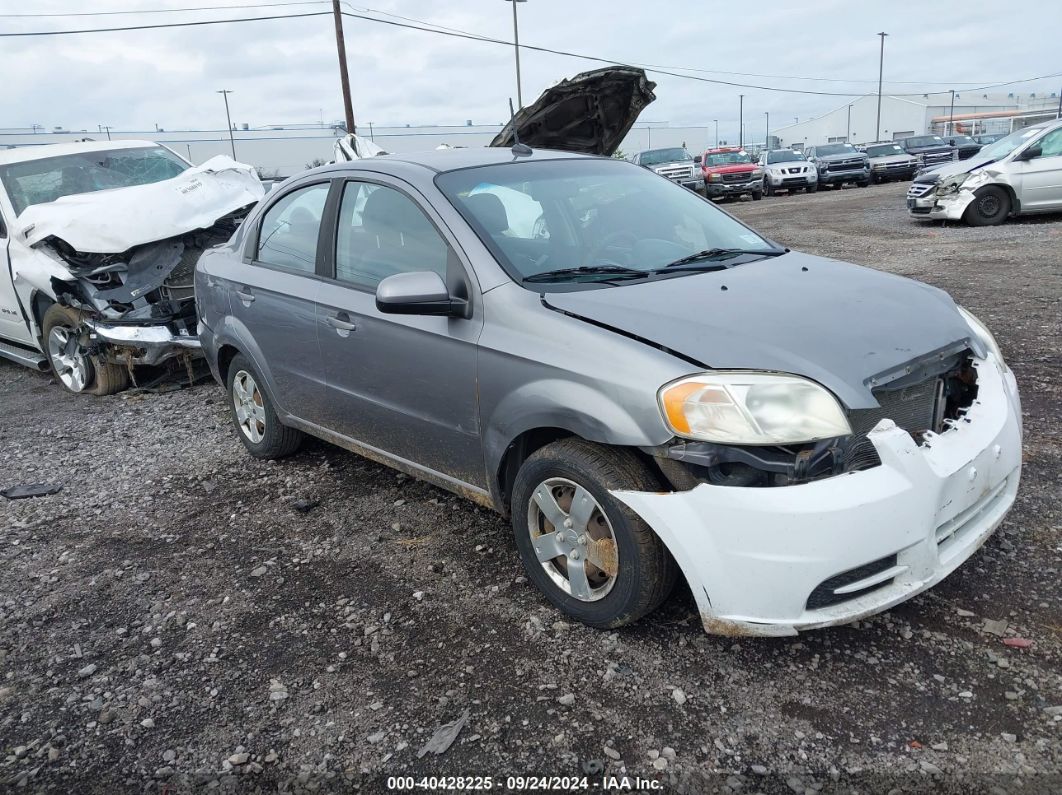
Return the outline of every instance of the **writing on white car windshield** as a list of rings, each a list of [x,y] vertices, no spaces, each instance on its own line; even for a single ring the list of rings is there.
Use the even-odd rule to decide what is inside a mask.
[[[802,153],[792,150],[784,149],[786,150],[776,150],[768,152],[766,158],[767,164],[799,161],[800,162],[806,161],[806,157]]]
[[[859,152],[852,144],[844,143],[838,143],[836,144],[829,144],[815,147],[815,154],[818,156],[826,156],[846,154],[859,154]]]
[[[0,179],[17,216],[28,206],[50,202],[65,196],[159,182],[177,176],[189,167],[188,163],[164,147],[153,146],[82,152],[0,165]]]
[[[534,289],[586,289],[603,285],[619,285],[649,278],[676,278],[696,272],[732,267],[785,252],[694,193],[623,161],[570,158],[555,160],[534,160],[456,170],[436,176],[436,184],[471,226],[512,280]]]

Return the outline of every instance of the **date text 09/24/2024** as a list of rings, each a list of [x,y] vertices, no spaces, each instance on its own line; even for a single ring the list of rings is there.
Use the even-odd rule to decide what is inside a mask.
[[[662,791],[662,782],[637,776],[609,775],[598,779],[587,776],[544,776],[508,776],[504,778],[491,776],[395,776],[387,778],[387,790],[401,792],[426,791],[485,791],[499,789],[506,791],[573,792],[594,790],[606,792]]]

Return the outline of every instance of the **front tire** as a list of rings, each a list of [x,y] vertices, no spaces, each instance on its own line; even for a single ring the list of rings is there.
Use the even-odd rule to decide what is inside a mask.
[[[975,197],[964,213],[964,219],[970,226],[978,226],[997,225],[1003,223],[1009,215],[1011,210],[1011,200],[1007,190],[995,185],[987,185],[975,191]]]
[[[809,194],[817,192],[818,188],[818,184],[815,184],[806,186],[805,191]]]
[[[765,178],[763,186],[763,193],[768,196],[772,196],[775,194],[775,190],[772,184],[769,179]]]
[[[610,493],[614,490],[658,491],[661,486],[632,451],[604,447],[570,437],[540,448],[523,463],[516,477],[512,498],[512,520],[516,545],[529,578],[555,606],[578,621],[597,628],[613,628],[632,623],[657,608],[668,597],[677,579],[677,565],[660,539],[642,519]]]
[[[298,450],[304,437],[303,432],[282,424],[275,410],[273,402],[266,392],[263,379],[248,359],[240,353],[232,359],[227,372],[227,386],[231,415],[237,434],[250,454],[256,458],[269,459],[281,458],[292,454]]]
[[[752,191],[751,195],[753,201],[760,201],[763,197],[763,191]]]
[[[125,389],[129,382],[129,373],[119,365],[103,361],[97,356],[90,355],[81,351],[77,338],[82,319],[80,313],[73,308],[54,303],[47,309],[42,320],[42,329],[44,346],[53,375],[58,383],[70,393],[100,396],[112,395]]]

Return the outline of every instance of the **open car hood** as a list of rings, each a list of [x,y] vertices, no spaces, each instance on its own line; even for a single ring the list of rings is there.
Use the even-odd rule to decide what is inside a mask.
[[[264,188],[253,168],[223,156],[216,156],[199,166],[190,168],[173,178],[154,183],[65,196],[51,202],[29,206],[18,218],[23,241],[28,245],[34,245],[50,237],[60,238],[76,250],[85,253],[122,253],[133,247],[178,236],[194,230],[209,228],[221,218],[260,200],[264,194]]]
[[[607,156],[614,153],[644,108],[655,99],[654,89],[656,84],[647,79],[644,69],[619,66],[588,71],[564,80],[543,92],[533,104],[519,110],[514,117],[491,142],[492,147],[511,147],[514,143],[514,126],[521,142],[535,148],[543,148]]]

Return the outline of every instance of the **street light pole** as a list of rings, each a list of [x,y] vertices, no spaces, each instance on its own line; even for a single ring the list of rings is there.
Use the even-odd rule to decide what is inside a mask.
[[[954,131],[954,108],[955,92],[953,88],[950,92],[951,96],[948,125],[948,136],[952,135]]]
[[[744,95],[740,93],[739,98],[739,148],[743,148],[743,101]]]
[[[219,90],[215,93],[221,93],[224,99],[225,105],[227,124],[232,154],[234,161],[236,158],[235,148],[228,99],[227,100],[228,94],[233,93],[231,90],[224,89],[226,90]]]
[[[769,112],[765,112],[766,121],[765,124],[765,149],[770,150],[769,133]]]
[[[851,104],[849,104],[847,108],[847,130],[845,139],[846,143],[851,143]]]
[[[718,119],[714,119],[715,129],[715,147],[718,148],[719,144],[718,121]]]
[[[879,32],[878,34],[881,40],[879,62],[879,80],[877,110],[877,119],[876,124],[875,141],[880,140],[880,122],[882,93],[883,71],[883,60],[884,42],[885,38],[888,34],[885,32]]]
[[[522,97],[521,78],[519,43],[518,24],[517,3],[522,2],[526,2],[526,0],[505,0],[512,3],[513,11],[514,42],[517,90],[517,101],[519,109],[523,107]]]

